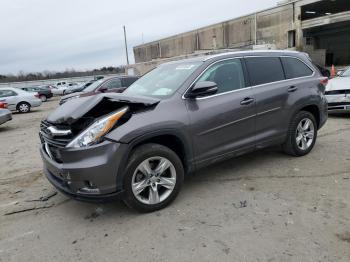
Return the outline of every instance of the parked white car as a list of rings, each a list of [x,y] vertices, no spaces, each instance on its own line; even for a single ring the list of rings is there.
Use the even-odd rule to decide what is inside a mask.
[[[0,102],[2,102],[7,103],[8,109],[12,111],[18,111],[22,113],[26,113],[30,112],[31,108],[41,106],[42,102],[39,98],[39,97],[38,93],[28,92],[20,89],[7,87],[2,87],[4,88],[0,88]]]
[[[54,95],[64,95],[66,90],[71,88],[75,88],[79,86],[79,84],[75,83],[62,82],[58,82],[55,86],[56,88],[51,90]]]
[[[328,103],[328,109],[330,113],[334,112],[335,113],[349,112],[350,114],[350,67],[345,70],[337,77],[329,81],[327,86],[326,89],[326,96]]]

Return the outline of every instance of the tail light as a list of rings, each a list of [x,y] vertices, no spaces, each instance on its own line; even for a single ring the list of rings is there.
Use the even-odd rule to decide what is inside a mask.
[[[320,79],[320,83],[325,86],[328,84],[329,79],[326,77]]]
[[[328,83],[329,79],[326,77],[322,77],[324,78],[320,78],[320,84],[319,86],[322,93],[325,94],[326,90],[326,87]]]
[[[0,102],[0,108],[2,108],[6,109],[8,107],[7,104],[7,103]]]

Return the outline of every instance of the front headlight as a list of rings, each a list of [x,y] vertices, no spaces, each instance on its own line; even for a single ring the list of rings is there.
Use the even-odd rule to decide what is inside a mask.
[[[125,107],[120,110],[109,115],[103,118],[98,120],[91,125],[81,133],[69,143],[66,147],[73,148],[77,148],[86,147],[93,144],[97,143],[101,138],[111,130],[119,119],[127,112],[128,108],[129,107]]]

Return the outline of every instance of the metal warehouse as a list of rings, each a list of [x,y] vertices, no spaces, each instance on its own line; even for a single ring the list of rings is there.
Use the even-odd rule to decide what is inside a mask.
[[[234,49],[287,49],[307,52],[316,63],[325,66],[341,66],[350,64],[350,0],[300,0],[298,1],[282,1],[275,7],[237,18],[176,35],[134,47],[134,55],[136,64],[132,66],[139,73],[144,73],[160,63],[170,60],[178,59],[219,50]]]

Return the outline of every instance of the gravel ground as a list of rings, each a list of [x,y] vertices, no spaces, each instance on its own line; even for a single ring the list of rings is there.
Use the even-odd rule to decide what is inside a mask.
[[[310,155],[302,158],[294,158],[282,154],[278,148],[268,149],[227,161],[199,172],[187,180],[179,196],[173,204],[164,210],[149,214],[138,214],[128,209],[120,201],[97,205],[70,200],[53,189],[43,176],[41,170],[42,165],[38,151],[39,144],[38,133],[40,120],[58,105],[57,98],[28,114],[14,114],[12,121],[0,126],[0,261],[190,261],[350,261],[350,116],[331,117],[326,125],[320,132],[316,147]]]

